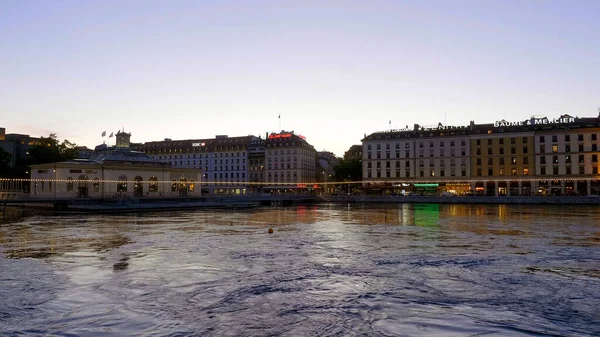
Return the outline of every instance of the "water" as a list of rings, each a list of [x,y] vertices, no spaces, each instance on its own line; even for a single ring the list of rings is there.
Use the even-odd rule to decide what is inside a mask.
[[[15,336],[375,336],[600,336],[600,207],[437,205],[323,205],[288,208],[264,208],[248,211],[191,211],[137,215],[33,216],[0,225],[0,335]]]

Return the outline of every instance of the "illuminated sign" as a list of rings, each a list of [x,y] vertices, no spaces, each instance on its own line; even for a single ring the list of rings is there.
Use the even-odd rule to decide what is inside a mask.
[[[273,134],[269,135],[269,139],[289,138],[293,135],[290,133],[284,133],[282,134]]]
[[[289,138],[291,138],[293,134],[291,133],[283,133],[279,134],[270,134],[268,138],[271,139]],[[303,135],[298,135],[298,137],[305,140],[307,138],[303,136],[301,136]]]
[[[192,143],[192,147],[201,147],[205,146],[205,145],[204,141],[203,143],[199,143],[195,142],[197,143]]]
[[[565,115],[558,118],[552,119],[548,119],[547,117],[539,118],[532,118],[527,120],[521,121],[508,121],[504,120],[494,122],[494,127],[519,126],[539,125],[554,124],[566,124],[575,122],[575,118],[568,115]]]
[[[420,126],[419,129],[421,131],[429,131],[448,130],[465,129],[468,127],[466,126],[442,125],[444,124],[440,123],[436,126]]]
[[[439,185],[436,183],[415,183],[414,186],[417,187],[436,187]]]

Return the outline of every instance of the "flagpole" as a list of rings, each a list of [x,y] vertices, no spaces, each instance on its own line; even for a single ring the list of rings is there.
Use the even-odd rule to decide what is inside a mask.
[[[279,114],[278,118],[279,124],[279,128],[277,132],[278,132],[278,133],[282,131],[281,128],[281,115]]]

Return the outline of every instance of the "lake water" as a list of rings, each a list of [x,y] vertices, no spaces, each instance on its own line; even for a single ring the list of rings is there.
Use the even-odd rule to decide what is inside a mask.
[[[600,335],[600,207],[583,206],[455,205],[346,205],[322,204],[287,208],[263,208],[239,211],[193,211],[149,213],[137,215],[31,216],[0,224],[0,335],[15,336],[439,336],[579,336]]]

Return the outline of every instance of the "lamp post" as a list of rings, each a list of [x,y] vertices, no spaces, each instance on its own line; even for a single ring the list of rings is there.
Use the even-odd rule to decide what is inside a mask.
[[[348,190],[347,194],[350,195],[350,175],[348,175],[348,184],[347,188]]]

